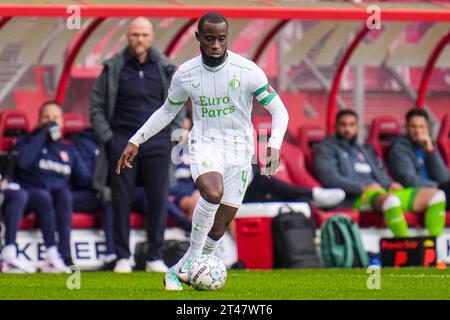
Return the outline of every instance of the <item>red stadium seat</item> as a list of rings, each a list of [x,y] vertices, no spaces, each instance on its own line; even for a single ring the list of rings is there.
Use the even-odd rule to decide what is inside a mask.
[[[363,227],[387,228],[385,223],[384,218],[382,213],[368,212],[360,212],[360,226]],[[419,228],[423,226],[423,214],[416,214],[408,212],[405,212],[405,218],[409,227],[414,228],[419,227]]]
[[[258,164],[262,170],[265,166],[265,158],[267,146],[267,141],[263,140],[265,139],[259,140],[259,139],[258,133],[259,132],[255,131],[255,136],[258,137],[255,141],[255,153],[257,156]],[[280,180],[290,184],[295,184],[290,175],[287,169],[286,160],[282,157],[280,161],[280,164],[278,169],[275,175],[273,176]],[[259,133],[261,133],[260,130]]]
[[[15,110],[2,110],[0,113],[0,151],[7,152],[11,151],[16,140],[21,134],[29,132],[29,126],[28,119],[26,115],[23,111]]]
[[[74,212],[72,215],[72,225],[73,229],[91,229],[95,227],[95,216],[94,214],[78,212]],[[22,218],[19,225],[19,229],[24,230],[33,229],[37,228],[37,219],[34,213],[31,213]]]
[[[369,227],[386,228],[382,214],[375,213],[371,212],[361,212],[360,225],[362,227]],[[424,228],[424,214],[417,214],[409,212],[405,212],[405,216],[407,223],[410,228]],[[446,227],[450,227],[450,211],[446,211]]]
[[[142,213],[132,212],[130,216],[130,225],[131,229],[142,229],[144,225],[144,221]]]
[[[372,144],[377,154],[382,160],[386,159],[388,148],[393,139],[399,136],[401,132],[400,125],[394,117],[388,116],[380,116],[373,119],[370,130],[369,136],[367,140],[368,143]]]
[[[274,177],[290,184],[310,189],[321,186],[314,177],[312,177],[305,167],[304,156],[301,150],[296,146],[285,141],[282,146],[280,167],[277,173]],[[339,214],[343,214],[348,216],[357,223],[359,223],[359,212],[353,209],[320,210],[316,208],[312,207],[312,212],[315,218],[318,227],[332,216]],[[263,163],[263,153],[259,152],[258,155],[260,163]],[[258,147],[265,151],[265,145],[261,141]]]
[[[22,217],[19,224],[19,229],[22,230],[35,229],[37,226],[37,219],[35,214],[33,213],[29,214],[26,214],[28,215]]]
[[[72,217],[72,228],[75,229],[91,229],[95,227],[95,222],[96,218],[94,214],[90,213],[78,212],[73,212]]]
[[[446,211],[446,227],[450,227],[450,211]]]
[[[305,157],[306,167],[310,173],[313,173],[314,159],[314,154],[316,145],[321,142],[326,138],[326,131],[323,127],[319,126],[310,125],[308,126],[304,126],[299,129],[298,140],[298,144],[303,153]]]
[[[345,208],[326,211],[315,208],[311,208],[314,215],[316,224],[316,227],[321,227],[321,225],[327,221],[331,217],[339,214],[347,216],[352,219],[355,223],[360,224],[360,212],[354,209],[350,208]]]
[[[86,118],[83,114],[79,113],[64,113],[64,119],[63,138],[66,143],[73,143],[77,135],[88,127],[88,123]]]
[[[305,158],[303,153],[300,148],[294,145],[284,141],[281,151],[281,157],[286,164],[287,170],[289,174],[295,185],[311,189],[315,187],[321,187],[320,183],[306,170],[305,162]]]
[[[252,121],[254,129],[257,133],[257,137],[263,134],[264,133],[259,131],[264,129],[266,133],[269,137],[271,135],[272,121],[272,120],[271,116],[254,116],[253,118],[252,116]]]
[[[318,182],[304,169],[304,159],[300,149],[293,145],[286,142],[284,142],[282,146],[280,164],[278,169],[274,177],[282,181],[293,185],[311,188],[315,186],[319,186]],[[265,141],[258,141],[257,146],[257,150],[258,162],[262,170],[265,166],[265,155],[267,144]]]
[[[444,160],[449,168],[450,168],[450,115],[446,114],[443,119],[441,125],[440,130],[438,134],[437,141],[438,146]]]
[[[89,126],[84,115],[79,113],[64,113],[63,118],[64,124],[62,135],[63,133],[63,141],[66,143],[73,143],[77,135]],[[96,215],[92,213],[86,212],[73,212],[72,217],[72,227],[75,229],[90,229],[96,227]]]

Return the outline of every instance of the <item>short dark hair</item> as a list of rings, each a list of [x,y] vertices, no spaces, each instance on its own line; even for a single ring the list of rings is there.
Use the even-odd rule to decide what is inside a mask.
[[[208,22],[216,24],[219,24],[225,22],[228,29],[228,22],[226,18],[222,15],[216,12],[209,12],[205,14],[199,19],[197,27],[198,31],[201,32],[205,23]]]
[[[417,108],[412,108],[414,109],[409,110],[407,114],[406,115],[406,122],[408,123],[411,119],[413,117],[417,116],[425,118],[428,123],[429,119],[429,116],[426,110]]]
[[[336,115],[335,120],[337,122],[339,121],[341,117],[349,115],[353,116],[357,119],[358,119],[358,115],[357,114],[354,110],[348,109],[342,109],[344,110],[340,110]]]
[[[40,118],[44,109],[49,105],[55,105],[63,112],[62,106],[55,100],[47,100],[43,102],[39,108],[39,118]]]

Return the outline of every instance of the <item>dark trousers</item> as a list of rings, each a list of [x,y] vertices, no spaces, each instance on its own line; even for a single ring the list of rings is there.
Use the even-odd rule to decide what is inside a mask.
[[[31,188],[27,189],[29,197],[28,203],[25,212],[35,212],[37,216],[39,226],[42,231],[45,245],[48,247],[55,245],[55,229],[58,233],[58,250],[63,259],[71,259],[70,248],[70,240],[72,225],[72,192],[67,188],[49,191],[49,190],[37,188]]]
[[[145,188],[149,204],[148,214],[144,215],[144,223],[148,238],[149,245],[147,261],[162,259],[161,249],[164,238],[164,234],[167,217],[168,176],[171,146],[169,136],[156,136],[139,147],[139,153],[133,164],[133,168],[124,168],[119,176],[115,172],[116,164],[130,137],[117,132],[108,144],[107,148],[110,165],[110,184],[112,193],[114,246],[118,258],[129,258],[130,254],[129,242],[131,205],[138,175]]]
[[[17,231],[18,231],[21,217],[23,216],[28,200],[28,194],[25,190],[21,189],[19,190],[7,190],[3,192],[4,197],[4,201],[2,205],[2,210],[5,227],[5,245],[15,244]]]
[[[185,213],[180,209],[172,201],[168,199],[167,202],[167,213],[170,218],[182,229],[187,232],[191,232],[191,221],[188,220]],[[148,214],[149,205],[145,190],[143,187],[137,187],[134,193],[132,205],[132,211],[144,214],[144,215]]]
[[[269,178],[263,175],[256,174],[248,187],[244,198],[244,202],[278,201],[303,201],[308,202],[312,201],[312,190],[305,188],[298,187],[277,179],[273,177]]]
[[[102,227],[105,234],[106,254],[114,254],[113,227],[113,217],[112,206],[111,202],[106,202],[103,198],[98,192],[94,190],[85,189],[83,190],[73,190],[73,210],[76,212],[85,212],[95,214],[100,211],[102,215]]]

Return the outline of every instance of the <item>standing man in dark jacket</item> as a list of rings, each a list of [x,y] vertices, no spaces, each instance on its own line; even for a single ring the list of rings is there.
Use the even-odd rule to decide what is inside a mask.
[[[172,76],[177,68],[153,47],[154,37],[152,24],[146,18],[136,18],[130,24],[127,32],[128,46],[125,50],[104,63],[104,69],[94,86],[91,97],[90,116],[92,124],[102,144],[102,149],[98,161],[94,186],[99,189],[103,188],[108,178],[111,187],[114,216],[113,220],[115,249],[118,259],[114,271],[119,272],[132,272],[132,264],[130,260],[129,235],[129,220],[132,195],[136,182],[136,176],[139,175],[145,186],[151,210],[145,224],[148,236],[149,248],[147,259],[147,271],[167,272],[167,268],[162,260],[161,251],[167,215],[168,180],[171,145],[170,136],[172,129],[181,127],[184,113],[179,114],[174,126],[165,128],[157,137],[143,147],[132,170],[128,170],[124,175],[115,175],[114,170],[115,164],[131,135],[139,129],[143,124],[165,101]]]
[[[422,109],[411,109],[406,116],[406,122],[407,136],[396,139],[389,149],[388,158],[388,168],[393,177],[405,186],[410,187],[433,187],[441,189],[445,192],[446,198],[450,198],[450,182],[449,171],[440,153],[434,146],[429,133],[429,118],[427,112]],[[446,210],[450,210],[449,202]]]
[[[440,218],[445,208],[445,194],[442,200],[443,192],[435,188],[405,188],[399,183],[389,177],[382,162],[376,155],[372,146],[358,144],[356,140],[359,128],[357,114],[351,110],[341,110],[336,117],[335,129],[336,135],[327,137],[319,146],[315,155],[315,173],[319,181],[325,186],[342,188],[347,194],[346,204],[360,211],[372,211],[382,213],[386,224],[391,230],[395,236],[404,237],[408,235],[408,227],[403,212],[405,210],[416,213],[425,212],[425,224],[431,236],[439,236],[445,224],[445,218],[443,225]]]
[[[40,268],[45,272],[68,272],[67,265],[72,265],[70,249],[70,237],[72,222],[72,195],[69,182],[73,179],[78,180],[82,183],[86,183],[89,178],[87,171],[78,153],[73,146],[61,142],[61,133],[63,125],[63,112],[60,106],[55,101],[46,101],[39,110],[39,126],[30,134],[19,138],[15,147],[18,152],[17,165],[17,179],[20,184],[29,193],[28,202],[25,212],[36,212],[47,250],[47,262]],[[58,250],[56,247],[55,228],[58,232]]]

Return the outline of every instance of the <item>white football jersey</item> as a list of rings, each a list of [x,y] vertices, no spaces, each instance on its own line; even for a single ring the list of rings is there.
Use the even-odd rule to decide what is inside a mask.
[[[209,67],[204,64],[201,55],[182,64],[174,74],[168,94],[168,101],[170,105],[179,106],[183,104],[190,98],[192,103],[193,117],[193,127],[190,133],[190,140],[204,143],[217,142],[227,144],[232,143],[233,147],[240,146],[253,153],[253,126],[251,120],[252,104],[254,95],[264,107],[278,95],[269,85],[266,75],[255,63],[228,50],[227,60],[221,65],[214,68]]]

